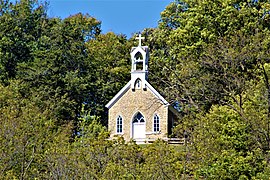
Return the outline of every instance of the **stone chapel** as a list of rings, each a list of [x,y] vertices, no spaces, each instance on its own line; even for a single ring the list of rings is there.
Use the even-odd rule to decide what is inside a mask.
[[[126,141],[133,139],[136,143],[140,144],[154,141],[158,139],[169,140],[168,136],[172,133],[173,124],[177,118],[177,112],[158,92],[148,81],[148,71],[149,49],[147,46],[142,46],[141,41],[145,38],[140,35],[136,38],[139,42],[138,46],[131,49],[131,79],[110,101],[106,106],[109,110],[108,129],[110,133],[110,138],[113,138],[117,136],[123,136]]]

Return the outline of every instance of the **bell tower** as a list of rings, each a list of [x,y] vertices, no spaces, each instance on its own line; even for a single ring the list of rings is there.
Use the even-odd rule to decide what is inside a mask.
[[[149,54],[149,50],[148,46],[142,46],[142,42],[141,41],[146,38],[141,36],[141,34],[138,35],[140,36],[135,38],[139,40],[139,45],[136,47],[132,47],[131,52],[131,59],[132,63],[131,70],[131,84],[132,90],[134,90],[142,87],[144,90],[146,87],[146,82],[148,79],[148,64]]]

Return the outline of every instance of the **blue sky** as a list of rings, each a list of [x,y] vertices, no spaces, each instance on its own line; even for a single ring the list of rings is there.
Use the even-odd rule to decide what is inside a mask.
[[[145,28],[152,27],[156,27],[160,18],[160,14],[170,2],[173,2],[173,0],[49,0],[50,4],[48,13],[52,17],[57,17],[64,18],[69,16],[80,12],[89,14],[102,22],[102,33],[105,33],[111,31],[118,34],[122,33],[126,35],[130,38],[132,34],[141,31]]]

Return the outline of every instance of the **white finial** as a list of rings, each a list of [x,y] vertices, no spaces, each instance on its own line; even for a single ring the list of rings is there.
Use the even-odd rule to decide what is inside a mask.
[[[142,37],[140,33],[139,35],[140,36],[135,38],[139,40],[139,46],[141,46],[141,42],[144,38],[145,40],[145,37]]]

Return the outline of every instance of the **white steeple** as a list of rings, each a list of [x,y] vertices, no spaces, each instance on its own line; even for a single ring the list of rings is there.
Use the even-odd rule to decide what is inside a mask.
[[[145,38],[141,36],[141,34],[138,35],[140,36],[135,38],[139,40],[139,45],[136,47],[132,47],[131,52],[131,59],[132,63],[131,72],[131,84],[133,91],[136,87],[139,88],[142,86],[144,89],[146,88],[145,83],[148,79],[148,64],[149,54],[149,50],[148,46],[142,46],[142,42],[141,41]]]

